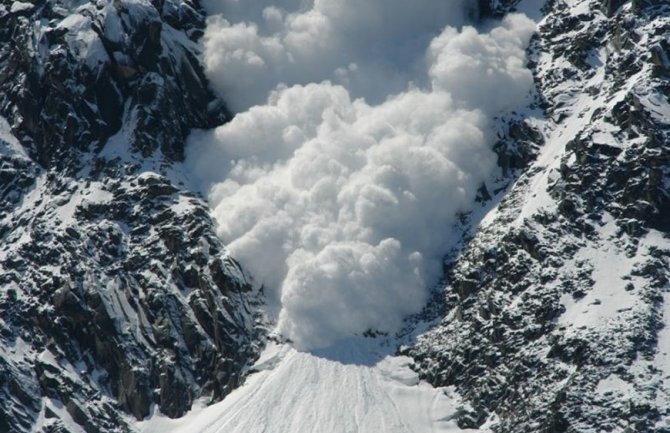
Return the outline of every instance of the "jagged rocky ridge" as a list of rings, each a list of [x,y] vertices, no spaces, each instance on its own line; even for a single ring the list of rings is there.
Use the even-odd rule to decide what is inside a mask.
[[[199,62],[197,41],[202,34],[204,14],[197,2],[172,0],[79,2],[40,0],[30,3],[5,0],[0,4],[0,114],[0,159],[0,431],[87,432],[130,432],[129,419],[147,417],[155,405],[172,418],[184,415],[196,398],[220,399],[240,383],[245,366],[256,357],[259,331],[252,293],[238,265],[226,255],[203,200],[188,191],[186,178],[179,172],[185,137],[192,128],[207,128],[222,123],[228,116],[225,106],[210,93]]]
[[[199,396],[218,400],[238,384],[246,364],[255,357],[260,339],[253,295],[235,262],[227,258],[202,200],[188,191],[187,179],[179,170],[184,138],[190,129],[216,126],[228,118],[225,107],[210,94],[197,59],[204,18],[198,5],[188,1],[19,2],[4,0],[0,6],[0,115],[9,121],[0,128],[0,431],[89,432],[132,431],[128,419],[145,417],[156,404],[167,416],[180,417]],[[486,216],[473,212],[469,223],[475,228],[448,266],[445,289],[425,313],[438,324],[402,352],[412,355],[423,377],[436,385],[452,385],[468,402],[457,419],[463,428],[487,424],[499,432],[670,431],[670,387],[667,383],[670,347],[664,345],[668,308],[668,233],[670,229],[668,103],[670,10],[663,0],[549,0],[529,55],[538,90],[536,108],[501,119],[498,153],[505,178],[479,193]],[[482,15],[499,16],[515,8],[517,0],[479,0]]]
[[[412,354],[423,377],[435,385],[452,386],[469,402],[458,417],[460,426],[476,428],[487,422],[495,432],[589,432],[593,431],[670,432],[670,404],[668,335],[670,256],[670,47],[670,6],[666,1],[559,0],[546,2],[539,28],[528,52],[544,116],[510,123],[498,147],[503,168],[507,168],[510,153],[533,157],[511,186],[499,194],[482,222],[473,214],[471,222],[476,228],[447,267],[446,286],[426,316],[436,317],[437,325],[402,352]],[[518,2],[494,2],[488,13],[502,13],[513,8]]]

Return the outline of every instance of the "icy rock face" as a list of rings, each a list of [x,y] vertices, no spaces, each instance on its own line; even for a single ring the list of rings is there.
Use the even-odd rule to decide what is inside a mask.
[[[184,138],[192,127],[205,127],[220,124],[226,118],[225,109],[212,101],[197,57],[197,41],[204,25],[204,16],[197,5],[187,1],[155,1],[99,2],[39,1],[17,8],[18,2],[5,0],[0,8],[3,25],[0,29],[0,57],[3,63],[0,85],[2,112],[9,120],[22,143],[29,147],[31,156],[41,164],[72,168],[79,162],[76,151],[99,150],[124,122],[132,121],[137,127],[133,132],[133,148],[146,157],[159,148],[166,157],[177,160],[182,158]]]
[[[453,261],[446,276],[447,285],[432,316],[439,318],[437,326],[423,336],[406,352],[412,354],[423,377],[437,385],[453,385],[471,404],[458,417],[461,427],[477,427],[487,421],[496,432],[637,431],[668,431],[670,427],[668,372],[668,279],[670,272],[670,106],[668,102],[670,69],[670,7],[666,1],[635,1],[562,0],[548,2],[529,54],[545,116],[539,136],[520,134],[543,147],[484,220]],[[499,149],[519,149],[511,126]],[[533,144],[520,153],[533,156]],[[510,152],[504,150],[500,161],[505,163]]]
[[[128,432],[127,419],[147,417],[154,406],[173,418],[185,413],[197,397],[219,400],[240,383],[243,369],[257,354],[258,330],[251,293],[239,266],[228,257],[216,234],[205,203],[187,190],[179,165],[183,152],[183,139],[190,129],[210,127],[227,119],[225,107],[210,94],[197,59],[204,17],[198,5],[189,1],[0,2],[0,268],[0,432]]]

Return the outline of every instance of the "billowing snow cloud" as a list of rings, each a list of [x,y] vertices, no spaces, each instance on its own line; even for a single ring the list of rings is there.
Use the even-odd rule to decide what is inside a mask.
[[[229,21],[217,18],[210,22],[205,39],[207,72],[219,92],[233,106],[243,110],[231,122],[211,131],[196,132],[190,139],[188,164],[201,176],[219,224],[218,232],[231,252],[266,290],[278,313],[278,329],[303,349],[325,346],[348,335],[370,328],[394,332],[406,315],[419,311],[427,300],[429,288],[440,276],[442,255],[450,246],[450,227],[457,212],[469,210],[478,187],[495,172],[495,156],[491,149],[490,118],[523,102],[532,84],[531,74],[524,66],[524,51],[535,25],[524,17],[514,14],[484,34],[471,27],[443,29],[444,23],[458,24],[463,18],[464,6],[437,0],[304,1],[286,0],[267,7],[243,5],[242,0],[224,0],[222,7]]]
[[[245,0],[209,0],[210,10],[221,11],[224,15],[210,20],[204,39],[206,53],[205,62],[212,84],[236,111],[265,102],[268,92],[279,83],[290,85],[329,80],[334,83],[344,85],[355,97],[364,96],[370,101],[379,102],[389,94],[399,92],[407,88],[407,81],[425,78],[423,55],[428,44],[447,24],[460,25],[464,19],[466,0],[315,0],[311,1],[289,0],[278,1],[270,0],[251,1]]]

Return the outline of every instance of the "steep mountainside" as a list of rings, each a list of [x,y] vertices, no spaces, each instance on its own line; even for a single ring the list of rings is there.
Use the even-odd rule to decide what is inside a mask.
[[[669,389],[668,278],[670,274],[670,144],[669,63],[670,7],[665,1],[632,1],[567,0],[547,2],[536,39],[531,43],[530,57],[545,118],[534,123],[545,141],[536,160],[524,170],[515,183],[499,195],[500,203],[488,213],[449,268],[441,311],[446,315],[433,330],[420,337],[414,347],[408,348],[424,378],[437,385],[453,385],[472,405],[460,416],[460,426],[478,426],[488,419],[497,420],[497,432],[670,431]],[[509,129],[511,139],[520,134]]]
[[[197,59],[204,18],[198,4],[172,0],[95,2],[41,1],[30,3],[4,1],[0,6],[0,160],[0,410],[0,431],[97,432],[127,431],[126,414],[142,419],[158,404],[162,413],[175,417],[186,412],[195,398],[206,396],[219,400],[238,384],[243,367],[256,356],[257,332],[248,284],[235,262],[226,257],[204,202],[185,188],[179,169],[185,135],[193,128],[212,126],[226,120],[226,109],[210,95]]]
[[[461,218],[462,241],[445,265],[445,282],[421,315],[413,318],[399,338],[369,332],[328,352],[298,352],[286,345],[270,344],[260,361],[254,364],[267,340],[260,298],[218,237],[207,203],[195,193],[182,165],[185,137],[195,128],[214,128],[232,117],[222,101],[211,93],[199,59],[206,14],[196,0],[36,0],[31,2],[0,0],[0,432],[183,432],[318,429],[335,432],[339,425],[362,431],[413,431],[566,432],[670,432],[670,3],[659,0],[478,0],[480,18],[498,18],[515,9],[534,13],[540,25],[527,53],[537,89],[533,106],[497,119],[500,178],[479,189],[480,209]],[[241,389],[225,400],[250,372],[255,372]],[[190,408],[222,400],[217,406]],[[405,343],[395,358],[397,341]]]

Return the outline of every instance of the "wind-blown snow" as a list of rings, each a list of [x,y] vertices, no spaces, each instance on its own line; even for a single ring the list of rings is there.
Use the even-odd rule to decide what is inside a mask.
[[[339,339],[370,328],[386,331],[396,330],[405,315],[419,311],[426,301],[429,288],[441,274],[441,255],[449,248],[450,228],[458,211],[468,211],[479,187],[496,169],[490,118],[521,104],[532,86],[531,74],[525,67],[524,50],[535,25],[522,15],[512,15],[484,34],[467,25],[460,30],[442,25],[462,22],[465,8],[461,3],[422,0],[418,3],[375,1],[351,4],[351,0],[316,1],[295,11],[299,2],[286,1],[280,6],[259,8],[228,0],[221,6],[230,22],[220,17],[210,21],[205,39],[205,61],[210,79],[231,106],[244,109],[229,124],[191,136],[187,164],[202,178],[219,225],[218,233],[228,245],[231,254],[265,287],[271,301],[277,305],[279,330],[302,349],[326,346]],[[375,20],[383,16],[388,24]]]
[[[419,81],[425,84],[425,66],[422,56],[431,39],[439,34],[446,25],[461,25],[465,17],[467,0],[438,1],[434,0],[367,0],[363,2],[355,0],[323,0],[303,1],[297,0],[244,2],[237,0],[208,0],[209,10],[224,13],[210,20],[204,39],[206,68],[212,83],[234,110],[238,111],[266,101],[267,95],[279,83],[290,85],[330,80],[347,88],[355,98],[362,96],[379,103],[389,94],[404,91],[408,81]]]

